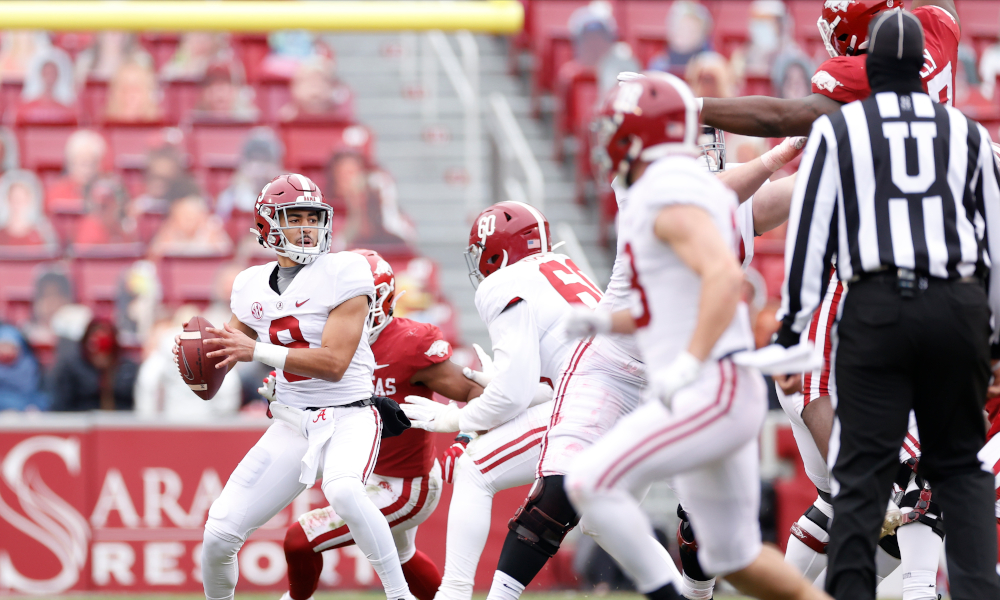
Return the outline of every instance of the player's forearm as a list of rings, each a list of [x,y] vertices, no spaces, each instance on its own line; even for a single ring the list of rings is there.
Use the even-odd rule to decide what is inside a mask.
[[[329,348],[312,348],[288,349],[288,353],[282,370],[287,373],[334,382],[339,382],[343,377],[353,358],[353,353],[349,356],[342,356]]]
[[[754,196],[753,207],[753,226],[755,234],[762,234],[779,226],[788,219],[791,200],[797,174],[764,184]]]
[[[704,361],[709,357],[716,343],[729,326],[734,316],[739,302],[743,278],[742,273],[735,262],[731,264],[720,265],[716,268],[702,275],[701,291],[697,323],[687,351],[698,359]]]
[[[629,310],[625,309],[611,313],[611,333],[631,335],[636,331],[636,325],[635,320]]]
[[[718,179],[737,194],[739,202],[743,203],[756,193],[774,173],[763,164],[759,157],[745,164],[718,174]]]
[[[459,422],[461,431],[484,431],[492,429],[514,418],[528,408],[535,394],[538,383],[537,367],[534,374],[512,371],[498,373],[481,394],[461,410]]]
[[[701,115],[704,123],[730,133],[759,137],[772,137],[805,136],[809,134],[813,121],[824,113],[819,111],[815,104],[801,100],[789,100],[763,96],[750,96],[729,99],[705,98]]]

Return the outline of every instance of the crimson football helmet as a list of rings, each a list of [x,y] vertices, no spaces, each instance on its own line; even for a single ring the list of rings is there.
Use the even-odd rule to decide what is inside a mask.
[[[481,212],[475,220],[470,233],[469,245],[465,253],[470,278],[475,288],[486,277],[502,268],[536,254],[544,254],[551,251],[549,224],[543,215],[535,208],[521,202],[505,201],[493,205]]]
[[[368,249],[355,249],[351,251],[366,258],[370,266],[374,278],[375,298],[369,310],[369,343],[374,343],[380,333],[388,324],[391,320],[396,299],[394,275],[391,265],[376,252]]]
[[[626,78],[619,77],[619,84],[608,93],[597,112],[592,127],[592,162],[598,175],[608,181],[619,175],[623,179],[637,158],[650,162],[671,154],[698,156],[701,152],[697,144],[700,133],[698,108],[692,92],[684,81],[668,73],[648,72],[641,75],[631,74]]]
[[[332,231],[331,218],[334,212],[331,206],[324,203],[322,193],[316,184],[306,177],[298,174],[285,174],[274,178],[263,188],[255,203],[254,213],[256,229],[252,231],[257,235],[259,243],[266,248],[273,249],[280,256],[284,256],[300,264],[308,264],[329,251],[331,243]],[[305,210],[317,212],[320,220],[317,225],[288,226],[287,214],[288,210]],[[292,244],[286,235],[286,231],[298,230],[300,235],[297,239],[301,240],[309,229],[314,231],[314,245],[308,246]]]
[[[826,0],[817,24],[825,46],[831,58],[842,56],[851,56],[867,49],[868,43],[868,28],[872,19],[885,10],[903,8],[903,0]]]

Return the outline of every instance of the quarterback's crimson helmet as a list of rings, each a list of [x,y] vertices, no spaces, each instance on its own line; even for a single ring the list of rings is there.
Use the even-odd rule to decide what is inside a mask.
[[[333,212],[332,207],[324,203],[322,193],[316,184],[306,177],[298,174],[285,174],[274,178],[263,188],[255,203],[255,232],[261,245],[276,251],[279,256],[284,256],[300,264],[309,264],[319,256],[327,253],[330,248],[332,233],[331,219]],[[288,225],[288,210],[304,210],[318,212],[318,225]],[[295,239],[302,240],[308,230],[315,232],[312,245],[292,244],[286,235],[285,231],[298,230],[300,235]]]
[[[482,211],[473,223],[465,256],[469,269],[470,278],[475,288],[486,277],[504,267],[536,254],[545,254],[551,250],[549,224],[543,215],[536,209],[524,203],[512,201],[505,201],[496,204]]]
[[[672,154],[700,155],[697,141],[700,134],[698,108],[690,88],[681,79],[666,73],[649,72],[642,74],[619,74],[619,84],[608,93],[597,112],[592,127],[592,163],[599,176],[609,181],[616,175],[624,177],[636,159],[651,161]]]
[[[391,265],[376,252],[368,249],[354,249],[353,252],[366,258],[370,266],[374,278],[375,300],[370,306],[369,315],[370,324],[369,333],[369,342],[374,343],[380,333],[388,324],[391,320],[396,297],[394,275]]]
[[[869,22],[882,11],[903,8],[903,0],[826,0],[817,24],[826,49],[832,58],[840,56],[851,56],[867,49]]]

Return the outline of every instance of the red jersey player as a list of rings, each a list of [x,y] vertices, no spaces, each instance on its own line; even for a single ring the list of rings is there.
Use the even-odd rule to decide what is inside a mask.
[[[432,325],[392,316],[395,294],[394,275],[390,265],[372,250],[354,250],[368,259],[375,281],[375,302],[371,305],[369,339],[375,359],[374,383],[376,395],[386,395],[402,405],[407,395],[430,397],[434,391],[453,400],[466,401],[480,395],[482,388],[463,375],[462,369],[450,361],[451,347],[438,328]],[[404,574],[411,591],[420,600],[432,600],[441,582],[441,574],[431,560],[414,546],[417,528],[437,507],[442,481],[441,467],[435,457],[431,434],[423,429],[411,428],[400,435],[382,440],[376,465],[366,487],[368,494],[389,522]],[[344,522],[329,505],[303,514],[287,530],[284,546],[288,568],[290,591],[283,597],[298,600],[310,599],[318,586],[324,550],[351,545],[354,541]]]
[[[785,99],[757,96],[726,99],[704,98],[701,115],[703,123],[731,133],[761,137],[779,137],[808,135],[813,121],[820,116],[839,110],[842,104],[867,97],[870,93],[866,74],[864,53],[867,47],[867,30],[871,19],[882,11],[904,7],[903,0],[826,0],[818,24],[831,57],[818,68],[812,80],[812,94],[802,99]],[[931,98],[952,104],[960,29],[954,0],[912,0],[910,10],[920,21],[925,31],[925,66],[921,76]]]

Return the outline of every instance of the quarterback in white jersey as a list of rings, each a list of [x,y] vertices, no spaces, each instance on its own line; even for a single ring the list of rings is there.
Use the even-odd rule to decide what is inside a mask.
[[[548,223],[538,210],[519,202],[500,202],[479,214],[470,235],[469,259],[471,275],[477,288],[476,306],[489,331],[493,348],[494,373],[481,396],[462,408],[409,396],[403,408],[415,426],[434,431],[479,432],[455,466],[453,499],[449,513],[445,569],[437,599],[464,600],[471,598],[476,568],[488,535],[493,494],[501,490],[532,483],[539,454],[540,442],[551,418],[551,387],[569,361],[577,342],[566,335],[564,322],[571,305],[596,307],[601,297],[599,289],[567,256],[551,252]],[[541,386],[548,394],[538,393]]]
[[[630,205],[621,217],[621,232],[632,267],[633,313],[631,321],[649,374],[648,401],[616,424],[608,434],[577,457],[565,479],[567,495],[605,545],[636,556],[627,568],[639,591],[656,600],[680,598],[676,585],[649,536],[650,526],[630,491],[655,480],[671,478],[698,534],[703,570],[726,577],[740,590],[760,597],[827,598],[822,592],[811,588],[775,551],[762,547],[757,516],[759,497],[756,438],[767,407],[762,377],[755,370],[733,364],[728,355],[753,346],[746,306],[738,299],[743,277],[737,261],[736,194],[702,169],[696,160],[697,107],[685,83],[667,74],[648,74],[625,83],[610,92],[598,113],[598,168],[606,173],[615,168],[630,186]]]
[[[234,317],[224,328],[211,331],[220,337],[204,342],[219,347],[206,355],[224,358],[219,367],[230,368],[235,362],[256,360],[276,368],[278,376],[270,411],[284,419],[275,421],[232,473],[222,492],[209,511],[202,552],[202,571],[206,597],[211,600],[232,599],[238,575],[236,555],[248,536],[322,476],[324,494],[378,574],[389,600],[412,598],[403,575],[389,525],[365,492],[365,483],[375,465],[384,424],[373,396],[372,375],[375,364],[367,336],[369,305],[374,297],[373,277],[366,259],[356,253],[329,253],[332,208],[324,202],[318,187],[308,178],[293,173],[277,177],[265,186],[255,204],[255,223],[261,244],[276,251],[278,261],[242,271],[234,283],[231,306]]]

